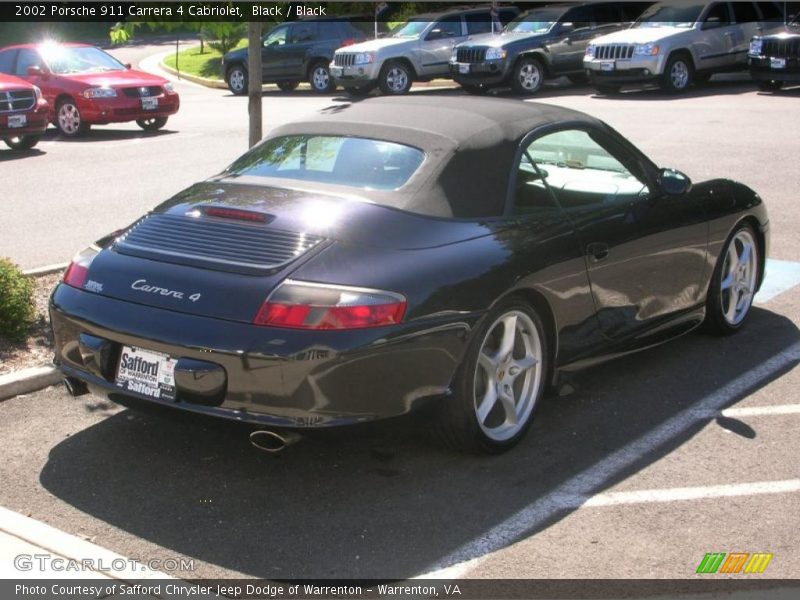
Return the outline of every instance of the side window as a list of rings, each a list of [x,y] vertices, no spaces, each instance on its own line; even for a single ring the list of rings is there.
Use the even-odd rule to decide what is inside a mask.
[[[442,19],[436,22],[434,27],[428,35],[426,39],[440,39],[458,37],[462,37],[462,25],[460,16],[450,16]]]
[[[706,23],[713,22],[718,22],[724,25],[729,25],[731,21],[730,18],[727,3],[714,3],[703,21]]]
[[[591,6],[585,5],[587,6],[579,6],[571,9],[561,17],[560,21],[563,23],[572,23],[575,30],[590,28],[592,25],[592,11]]]
[[[466,15],[465,18],[467,26],[467,35],[475,35],[483,33],[488,33],[492,32],[492,17],[489,12],[471,13]]]
[[[758,2],[757,5],[760,10],[763,21],[770,22],[783,22],[783,13],[781,8],[774,2]]]
[[[28,68],[32,66],[37,66],[41,67],[43,63],[38,53],[33,50],[27,49],[20,49],[17,60],[15,72],[14,74],[21,77],[26,77]]]
[[[561,206],[566,210],[632,201],[647,195],[649,190],[646,184],[634,175],[606,146],[613,147],[609,142],[600,143],[594,139],[598,134],[591,135],[583,130],[572,129],[559,131],[538,138],[529,145],[526,152],[528,162],[532,161],[538,171],[533,181],[528,184],[532,187],[541,187],[540,180],[545,182]],[[619,156],[623,156],[623,151],[615,150]]]
[[[279,27],[272,30],[264,39],[263,46],[266,47],[283,45],[287,43],[287,36],[289,29],[288,27]]]
[[[755,5],[751,2],[743,2],[733,2],[733,7],[735,22],[738,24],[744,23],[759,22],[759,17]]]
[[[7,50],[0,53],[0,73],[12,74],[14,59],[17,53],[17,50]]]
[[[300,24],[296,24],[292,27],[291,34],[291,43],[307,43],[315,40],[315,32],[316,28],[313,23],[304,23]]]

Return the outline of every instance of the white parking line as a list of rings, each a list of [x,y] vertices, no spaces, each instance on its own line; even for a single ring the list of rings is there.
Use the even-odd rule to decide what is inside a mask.
[[[779,415],[800,414],[800,405],[796,404],[790,404],[786,405],[763,406],[743,407],[738,407],[722,410],[721,415],[727,417],[765,416],[772,415]]]
[[[676,415],[659,426],[566,481],[551,492],[535,501],[481,535],[466,543],[433,566],[430,572],[417,576],[421,578],[445,579],[461,577],[489,554],[507,546],[566,511],[583,505],[575,499],[592,497],[596,491],[614,477],[684,432],[706,413],[717,412],[738,396],[751,390],[757,384],[767,379],[787,366],[800,361],[800,342],[797,342],[772,358],[744,373],[726,385]]]
[[[598,494],[589,498],[575,499],[580,501],[575,506],[591,507],[608,506],[624,504],[669,502],[681,500],[691,500],[724,497],[757,495],[795,492],[800,491],[800,479],[791,479],[776,481],[755,482],[740,484],[729,484],[706,486],[628,491],[612,492]]]

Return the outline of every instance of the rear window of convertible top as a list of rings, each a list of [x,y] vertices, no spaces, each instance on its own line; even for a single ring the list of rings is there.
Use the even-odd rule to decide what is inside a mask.
[[[318,135],[289,135],[268,140],[252,149],[237,160],[228,168],[227,173],[232,176],[283,178],[341,185],[364,189],[393,190],[403,186],[414,173],[426,157],[421,150],[398,143],[355,137]]]

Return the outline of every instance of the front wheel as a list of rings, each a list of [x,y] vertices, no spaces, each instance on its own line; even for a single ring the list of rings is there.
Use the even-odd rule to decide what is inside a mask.
[[[314,92],[321,93],[328,93],[334,91],[336,87],[335,81],[331,76],[328,63],[322,62],[318,62],[313,65],[309,73],[309,82]]]
[[[74,100],[70,99],[63,100],[58,104],[56,114],[56,125],[62,135],[69,138],[77,137],[86,133],[91,126],[83,120],[81,113]]]
[[[733,333],[742,327],[749,313],[759,280],[760,259],[759,250],[754,231],[751,226],[746,224],[738,227],[730,236],[717,262],[710,285],[707,300],[705,328],[713,333],[724,335]]]
[[[158,130],[162,128],[166,125],[167,121],[167,117],[150,117],[152,118],[140,119],[136,120],[137,125],[141,128],[146,131],[154,131]]]
[[[477,332],[456,377],[453,396],[442,400],[436,426],[437,434],[449,445],[459,450],[486,453],[500,453],[513,447],[523,436],[532,422],[534,411],[544,392],[549,368],[549,350],[544,325],[535,310],[521,299],[513,298],[503,302],[485,317],[484,325]]]
[[[32,149],[39,141],[42,135],[22,135],[3,139],[5,143],[10,149],[17,151],[22,151]]]
[[[761,80],[757,81],[758,90],[765,91],[774,92],[780,90],[783,86],[783,82],[775,80]]]
[[[542,64],[538,59],[532,58],[523,58],[518,62],[514,68],[512,78],[512,86],[515,92],[524,95],[531,95],[536,93],[541,90],[544,82],[544,68]]]
[[[235,95],[242,95],[247,94],[249,82],[248,73],[242,65],[235,65],[228,70],[227,75],[227,84],[230,91]]]
[[[678,54],[671,57],[667,63],[661,84],[662,89],[667,92],[673,94],[679,94],[685,92],[692,83],[694,75],[694,69],[690,60],[684,54]]]
[[[413,77],[410,69],[408,65],[401,61],[389,61],[382,69],[379,78],[379,86],[382,93],[389,95],[402,95],[407,93],[410,89]]]

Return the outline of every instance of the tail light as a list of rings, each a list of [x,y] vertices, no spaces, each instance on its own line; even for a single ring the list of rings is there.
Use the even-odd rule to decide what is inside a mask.
[[[361,288],[305,282],[293,280],[285,280],[267,299],[260,308],[253,321],[257,325],[288,328],[327,330],[335,330],[365,328],[391,325],[400,323],[406,308],[406,300],[403,296],[390,292]]]
[[[357,42],[356,41],[355,39],[349,38],[351,39],[346,39],[342,41],[341,46],[342,47],[353,45]]]
[[[90,246],[74,256],[64,275],[63,282],[69,286],[81,289],[83,288],[87,278],[90,264],[98,253],[100,249],[94,246]]]

